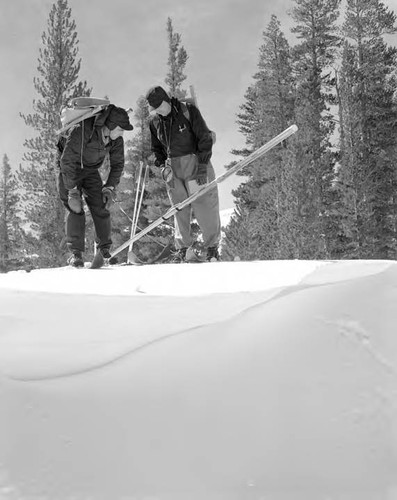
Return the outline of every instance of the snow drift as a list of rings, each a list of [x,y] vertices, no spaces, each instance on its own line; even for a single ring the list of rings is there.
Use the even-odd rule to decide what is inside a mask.
[[[0,275],[0,498],[202,500],[272,499],[395,500],[397,496],[397,306],[397,267],[393,261],[326,262],[282,261],[127,267],[97,270],[54,269]]]

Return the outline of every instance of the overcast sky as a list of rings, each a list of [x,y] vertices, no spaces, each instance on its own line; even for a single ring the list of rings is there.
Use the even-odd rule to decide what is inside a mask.
[[[163,84],[167,69],[168,46],[166,32],[167,17],[172,17],[175,32],[181,33],[183,45],[189,57],[185,72],[188,77],[185,86],[194,85],[201,110],[208,124],[217,134],[217,143],[214,149],[213,161],[217,174],[222,174],[224,165],[233,159],[230,149],[244,146],[244,137],[237,131],[236,114],[244,100],[244,95],[256,71],[263,32],[273,14],[279,16],[285,35],[290,36],[291,18],[288,13],[294,4],[292,0],[67,0],[76,23],[79,42],[79,54],[82,60],[80,76],[93,88],[92,95],[102,97],[107,94],[115,105],[135,108],[137,99],[153,84]],[[2,115],[0,126],[0,155],[8,154],[12,165],[17,167],[22,157],[24,139],[32,136],[32,130],[26,126],[18,114],[32,112],[32,100],[38,97],[33,86],[33,77],[38,76],[37,63],[42,34],[47,28],[48,16],[54,0],[0,0],[1,9],[0,24],[0,52]],[[230,191],[242,178],[235,178],[221,187],[221,209],[233,206]],[[397,11],[397,0],[387,0],[386,5]],[[130,137],[133,132],[124,136]]]

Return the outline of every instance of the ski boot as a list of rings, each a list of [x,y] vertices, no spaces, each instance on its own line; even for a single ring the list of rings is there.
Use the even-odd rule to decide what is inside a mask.
[[[186,256],[187,248],[179,248],[181,249],[177,249],[172,255],[170,261],[172,263],[181,263],[186,262]]]
[[[69,263],[67,264],[73,267],[80,268],[84,267],[84,262],[82,258],[82,253],[77,251],[76,251],[70,256],[67,262]]]
[[[102,249],[97,251],[92,262],[90,266],[90,269],[98,269],[104,266],[106,266],[110,264],[112,259],[111,255],[108,249]]]
[[[210,262],[212,262],[221,261],[219,252],[218,247],[214,246],[212,247],[208,247],[207,249],[207,253],[206,260]]]

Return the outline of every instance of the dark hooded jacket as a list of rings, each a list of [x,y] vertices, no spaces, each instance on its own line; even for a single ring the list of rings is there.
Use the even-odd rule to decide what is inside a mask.
[[[207,164],[211,158],[213,141],[211,132],[197,107],[189,103],[181,103],[177,98],[171,98],[171,113],[165,117],[158,115],[154,116],[150,122],[150,128],[152,144],[152,150],[155,155],[155,164],[158,166],[163,165],[167,157],[174,158],[183,156],[194,153],[198,156],[198,163]],[[189,113],[189,120],[185,115],[181,105],[187,106]]]
[[[106,185],[116,187],[118,184],[124,168],[124,142],[123,137],[119,137],[115,140],[111,140],[105,145],[102,133],[102,129],[107,118],[111,110],[111,105],[96,116],[85,120],[81,122],[74,128],[69,133],[66,137],[61,137],[57,145],[59,152],[59,166],[62,172],[66,189],[72,189],[76,184],[76,178],[78,171],[82,168],[95,170],[101,167],[108,152],[110,161],[110,170]]]

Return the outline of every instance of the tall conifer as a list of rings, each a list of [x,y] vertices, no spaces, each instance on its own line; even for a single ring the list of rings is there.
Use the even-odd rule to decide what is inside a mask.
[[[78,58],[78,42],[75,24],[67,0],[58,0],[52,6],[48,20],[47,31],[42,34],[42,45],[39,51],[38,68],[39,76],[34,78],[34,88],[39,97],[33,101],[34,114],[21,114],[26,124],[34,129],[36,133],[34,137],[25,141],[26,152],[24,156],[24,165],[20,168],[19,180],[25,191],[25,216],[36,236],[36,250],[39,255],[39,265],[56,265],[63,262],[60,244],[64,236],[64,209],[58,198],[57,189],[56,144],[57,139],[55,131],[60,127],[60,109],[73,97],[90,94],[86,82],[78,81],[81,63]]]
[[[295,0],[292,16],[296,23],[292,30],[298,38],[298,43],[294,48],[294,61],[296,84],[296,97],[295,114],[299,132],[295,149],[296,166],[299,173],[296,184],[297,206],[301,219],[299,231],[300,250],[299,258],[328,258],[331,252],[334,236],[332,215],[333,201],[333,187],[335,159],[335,153],[332,147],[331,139],[334,129],[334,118],[330,105],[334,103],[335,83],[331,69],[336,57],[340,41],[337,29],[337,23],[341,0]]]
[[[22,235],[22,231],[20,227],[19,207],[20,198],[18,191],[18,186],[15,174],[12,172],[8,156],[5,153],[0,168],[0,272],[14,268],[19,267],[24,253],[21,240]]]
[[[285,169],[288,144],[271,151],[261,159],[240,172],[249,179],[233,192],[236,199],[237,215],[227,229],[223,252],[231,258],[236,250],[239,257],[245,259],[279,257],[291,251],[284,246],[282,232],[289,232],[285,226],[287,219],[285,212],[288,208],[288,191],[286,182],[288,174]],[[280,28],[280,24],[276,16],[272,16],[269,24],[263,34],[263,43],[260,49],[258,71],[254,76],[254,82],[245,93],[246,101],[242,106],[238,118],[239,130],[246,136],[247,150],[238,152],[244,155],[259,147],[286,128],[294,121],[294,88],[289,45]]]
[[[348,0],[343,31],[345,39],[339,82],[340,88],[339,97],[340,115],[342,119],[340,149],[341,147],[341,165],[338,185],[341,195],[341,209],[345,215],[344,224],[341,229],[341,238],[346,242],[345,255],[349,257],[364,258],[396,258],[396,227],[397,217],[396,194],[397,190],[395,160],[397,149],[397,116],[396,103],[394,98],[397,88],[395,69],[397,61],[397,49],[386,44],[383,35],[396,33],[396,16],[379,0]]]
[[[186,91],[182,89],[181,85],[186,79],[186,74],[185,76],[184,71],[188,58],[187,52],[181,42],[182,38],[180,34],[175,32],[173,26],[171,18],[167,18],[168,53],[168,72],[165,81],[172,96],[179,98],[186,96]]]

